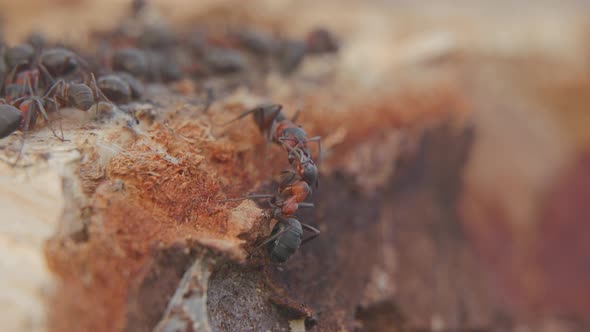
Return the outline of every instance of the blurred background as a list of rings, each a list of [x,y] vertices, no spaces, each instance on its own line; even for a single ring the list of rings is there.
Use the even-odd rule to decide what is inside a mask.
[[[472,145],[461,172],[461,192],[451,208],[457,213],[453,225],[460,228],[466,243],[449,250],[449,257],[441,258],[435,254],[447,250],[426,245],[414,255],[430,257],[417,264],[411,257],[396,259],[394,268],[403,280],[390,290],[396,298],[397,311],[403,312],[411,331],[516,331],[545,332],[590,331],[590,43],[590,3],[586,1],[434,1],[430,2],[374,0],[370,1],[335,0],[331,1],[225,1],[151,0],[154,17],[163,18],[173,26],[185,27],[213,20],[234,20],[279,30],[286,35],[304,35],[311,27],[322,26],[333,32],[341,42],[338,57],[329,69],[330,83],[313,94],[326,108],[388,98],[409,91],[418,99],[438,91],[450,91],[464,104],[466,123],[474,128]],[[41,31],[52,40],[92,47],[88,37],[91,32],[111,29],[128,14],[129,1],[87,0],[18,1],[0,0],[1,35],[10,44],[18,43],[34,31]],[[298,77],[304,78],[326,69],[306,63]],[[385,323],[376,323],[374,330],[404,331],[383,317]],[[401,248],[420,248],[419,234],[415,243],[400,237]],[[441,143],[433,147],[442,157],[454,148]],[[457,296],[446,294],[449,283],[463,295]],[[439,272],[432,272],[432,264],[445,264]],[[427,295],[417,298],[415,287],[422,288]],[[13,309],[5,302],[1,309],[6,313]],[[472,264],[478,265],[476,274],[470,273]],[[473,283],[471,276],[487,280]]]

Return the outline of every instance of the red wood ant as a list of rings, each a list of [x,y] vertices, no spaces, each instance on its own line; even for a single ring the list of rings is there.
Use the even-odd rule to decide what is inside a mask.
[[[287,146],[293,149],[301,147],[307,147],[307,143],[313,141],[318,143],[320,158],[321,160],[321,137],[317,136],[311,138],[307,138],[307,134],[301,126],[297,126],[294,122],[298,118],[299,112],[290,120],[281,112],[283,106],[275,103],[268,105],[263,105],[247,111],[241,114],[236,118],[223,125],[226,125],[252,114],[256,123],[263,135],[267,136],[269,143],[274,142],[288,149]]]
[[[253,198],[270,198],[269,202],[272,208],[272,215],[277,221],[271,233],[270,237],[257,247],[266,245],[272,261],[280,263],[285,262],[300,246],[319,235],[320,231],[313,227],[300,222],[293,217],[299,207],[313,207],[313,204],[303,202],[312,194],[312,190],[307,182],[293,174],[294,177],[289,177],[281,181],[278,195],[260,194],[250,195],[246,197],[234,199],[229,199],[224,201],[235,201]],[[313,232],[308,238],[303,239],[303,229]],[[284,173],[290,173],[290,170]]]
[[[313,203],[307,203],[303,202],[313,193],[311,187],[304,181],[299,178],[297,178],[288,183],[281,183],[282,187],[279,187],[279,192],[277,195],[267,194],[254,194],[239,198],[225,200],[222,202],[233,201],[256,198],[268,198],[273,211],[272,213],[274,217],[283,216],[291,216],[295,214],[299,207],[313,207]]]
[[[321,138],[318,136],[307,139],[307,134],[301,127],[294,124],[299,114],[298,111],[290,121],[281,111],[283,105],[275,104],[256,107],[243,113],[236,118],[224,124],[226,125],[252,114],[257,125],[262,133],[268,140],[268,144],[273,142],[282,146],[289,152],[289,160],[292,165],[295,164],[302,178],[312,185],[317,186],[317,168],[307,147],[307,143],[313,141],[318,143],[319,159],[321,159]]]
[[[225,200],[228,201],[233,201],[251,198],[265,198],[269,197],[276,202],[270,202],[274,206],[273,216],[277,221],[271,232],[270,237],[260,244],[257,248],[267,245],[267,249],[270,255],[271,261],[279,263],[285,262],[289,257],[293,255],[298,248],[320,234],[319,230],[309,225],[302,223],[293,217],[298,207],[313,207],[312,203],[302,203],[311,193],[311,189],[308,184],[302,180],[288,186],[276,197],[272,195],[253,195],[243,198]],[[309,237],[303,239],[303,229],[313,232]]]

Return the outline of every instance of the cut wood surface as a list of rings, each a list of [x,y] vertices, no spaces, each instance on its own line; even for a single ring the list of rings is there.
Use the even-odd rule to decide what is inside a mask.
[[[17,167],[11,167],[21,147],[21,131],[0,141],[0,248],[1,331],[508,331],[576,332],[590,330],[590,289],[588,285],[588,185],[590,71],[586,43],[589,24],[583,3],[493,6],[473,3],[460,9],[447,5],[420,6],[399,2],[252,2],[248,7],[229,1],[209,3],[154,1],[153,20],[164,18],[181,31],[197,20],[211,27],[227,22],[277,31],[298,38],[315,26],[329,27],[341,40],[339,54],[307,58],[289,77],[275,73],[148,86],[144,99],[124,107],[85,112],[65,108],[52,119],[52,127],[64,133],[66,142],[59,141],[45,124],[26,134],[23,155]],[[285,150],[273,145],[270,149],[250,117],[226,126],[221,125],[254,106],[269,102],[281,103],[289,116],[302,109],[300,123],[311,136],[322,135],[323,150],[319,186],[311,198],[316,208],[297,214],[301,220],[318,228],[322,235],[303,247],[283,265],[271,264],[264,250],[257,248],[274,226],[267,209],[251,200],[229,202],[224,200],[272,190],[280,172],[288,166]],[[127,2],[74,0],[32,5],[31,1],[0,2],[6,17],[5,39],[14,43],[34,29],[45,29],[51,38],[93,47],[87,33],[111,28],[127,12]],[[206,85],[220,92],[208,109]]]

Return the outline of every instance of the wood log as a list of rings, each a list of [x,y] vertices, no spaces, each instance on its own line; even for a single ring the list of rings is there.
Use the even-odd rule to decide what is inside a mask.
[[[354,3],[280,4],[261,12],[258,1],[248,10],[234,4],[190,9],[185,3],[169,13],[181,24],[197,18],[213,22],[225,19],[279,29],[296,37],[320,21],[335,30],[343,42],[340,55],[307,59],[289,78],[279,74],[227,77],[206,82],[221,92],[208,110],[206,88],[191,81],[149,87],[144,102],[87,112],[65,109],[50,124],[63,132],[67,141],[60,143],[45,124],[26,134],[23,157],[12,167],[22,145],[20,131],[0,141],[0,221],[2,331],[524,331],[587,331],[590,327],[587,260],[588,136],[588,73],[587,21],[575,8],[531,9],[530,16],[513,18],[480,5],[458,12],[442,6],[437,15],[423,16],[428,7],[384,4],[373,7]],[[274,222],[266,209],[254,201],[228,202],[224,199],[270,191],[279,172],[288,166],[286,154],[278,145],[269,148],[251,118],[225,126],[220,126],[258,103],[280,102],[289,116],[302,109],[301,124],[310,135],[322,135],[325,156],[320,165],[320,184],[313,194],[315,208],[297,215],[322,233],[282,265],[271,264],[266,251],[256,247],[269,236]],[[94,7],[121,6],[107,1],[99,5],[81,2],[76,6],[66,3],[43,9],[38,3],[39,19],[61,37],[68,28],[82,34]],[[26,31],[11,16],[9,34],[15,40]],[[66,26],[53,23],[69,11],[81,13]],[[95,24],[105,26],[114,18],[100,17]],[[62,6],[69,9],[54,17],[48,14]],[[285,11],[301,19],[286,20]],[[21,13],[28,2],[18,2]]]

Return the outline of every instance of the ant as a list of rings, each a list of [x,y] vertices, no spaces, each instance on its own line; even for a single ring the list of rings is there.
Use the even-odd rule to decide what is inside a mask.
[[[102,92],[98,86],[93,73],[91,73],[90,85],[82,83],[69,83],[64,80],[60,80],[54,83],[47,91],[46,95],[51,95],[61,106],[72,107],[85,111],[89,110],[94,105],[98,104],[99,100],[103,100],[110,103],[110,101]]]
[[[284,216],[290,216],[295,214],[299,207],[314,207],[313,203],[307,203],[303,202],[312,195],[312,189],[306,182],[298,179],[289,183],[282,183],[282,185],[279,189],[278,195],[266,194],[257,194],[249,195],[244,197],[224,200],[223,202],[232,201],[238,201],[246,199],[259,198],[268,198],[270,199],[269,203],[273,210],[273,217]]]
[[[269,238],[257,247],[266,246],[273,262],[283,263],[302,245],[320,234],[320,231],[313,227],[300,222],[293,217],[299,207],[314,207],[313,203],[307,203],[303,202],[311,195],[312,190],[308,183],[298,178],[290,178],[281,182],[278,195],[260,194],[250,195],[242,198],[230,199],[223,201],[235,201],[253,198],[270,198],[269,204],[272,206],[272,216],[279,222],[274,226]],[[303,228],[314,233],[306,239],[302,239],[303,235]]]
[[[270,237],[257,246],[255,250],[266,245],[272,262],[283,263],[291,257],[299,247],[318,236],[321,232],[313,227],[297,220],[293,216],[298,207],[313,207],[313,203],[296,203],[302,197],[307,197],[308,193],[300,188],[296,189],[297,194],[288,197],[279,203],[271,203],[271,205],[279,204],[283,206],[275,206],[273,216],[277,221],[271,232]],[[243,198],[225,200],[232,201],[250,198],[258,198],[267,197],[270,195],[253,195]],[[303,240],[303,229],[310,231],[314,233]],[[298,183],[294,186],[299,187]]]
[[[255,122],[264,136],[268,138],[268,145],[272,142],[279,144],[288,149],[287,146],[293,149],[300,147],[306,148],[308,142],[316,141],[318,144],[320,159],[321,160],[321,136],[307,138],[307,134],[301,126],[298,126],[294,123],[297,119],[299,115],[299,110],[290,121],[281,111],[283,106],[279,104],[271,104],[269,105],[263,105],[247,111],[241,114],[236,118],[224,124],[226,125],[243,118],[250,114],[253,114]]]
[[[282,105],[276,104],[260,106],[243,113],[236,118],[225,123],[224,126],[243,118],[250,114],[253,114],[255,122],[264,136],[268,138],[268,145],[272,142],[283,146],[289,153],[289,163],[296,168],[299,175],[308,183],[316,187],[318,186],[318,169],[312,159],[311,154],[307,147],[307,142],[314,141],[318,143],[319,153],[319,157],[321,160],[321,138],[318,136],[307,139],[307,134],[301,127],[294,124],[299,114],[299,110],[291,120],[288,120],[282,112]]]
[[[53,48],[50,48],[42,51],[39,57],[39,62],[52,76],[57,77],[69,75],[81,67],[82,67],[87,71],[89,67],[86,61],[80,56],[68,49],[60,47]]]

